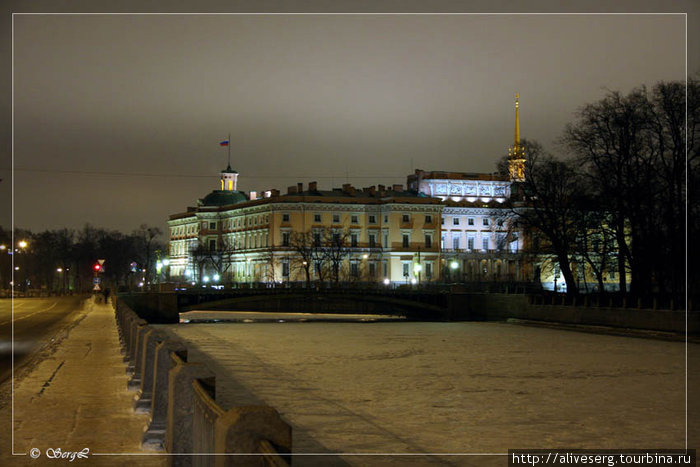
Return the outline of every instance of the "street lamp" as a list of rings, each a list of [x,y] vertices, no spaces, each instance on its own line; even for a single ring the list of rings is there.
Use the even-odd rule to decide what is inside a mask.
[[[414,276],[415,274],[418,278],[418,282],[420,282],[420,276],[422,269],[422,265],[418,263],[417,262],[414,266]]]
[[[18,244],[19,247],[23,249],[25,249],[28,245],[28,244],[25,240],[21,240]]]
[[[458,270],[459,265],[457,261],[453,259],[450,263],[450,267],[451,271],[450,276],[451,278],[453,274],[452,270],[453,271],[456,273],[457,268]]]

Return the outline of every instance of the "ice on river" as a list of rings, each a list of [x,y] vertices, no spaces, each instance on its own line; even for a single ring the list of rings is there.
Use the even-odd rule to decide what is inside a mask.
[[[274,406],[293,427],[293,450],[302,453],[504,453],[510,448],[676,448],[685,446],[685,348],[684,343],[574,332],[501,323],[475,323],[377,322],[373,323],[289,322],[281,323],[229,323],[166,325],[171,331],[195,345],[190,358],[209,362],[217,372],[217,400],[224,406],[256,402]],[[505,458],[464,456],[406,457],[310,456],[294,458],[294,465],[424,465],[430,463],[454,465],[505,465]],[[697,374],[690,374],[690,388],[697,388]],[[691,419],[691,432],[697,433],[697,420]]]

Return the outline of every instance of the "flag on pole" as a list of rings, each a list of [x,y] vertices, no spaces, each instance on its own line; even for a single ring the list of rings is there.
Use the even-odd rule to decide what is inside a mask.
[[[221,147],[229,146],[229,140],[224,140],[219,143]]]

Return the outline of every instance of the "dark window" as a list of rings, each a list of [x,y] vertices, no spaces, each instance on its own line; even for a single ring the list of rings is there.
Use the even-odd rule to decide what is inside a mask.
[[[407,234],[403,234],[402,237],[402,245],[404,248],[408,248],[409,246],[409,235]]]
[[[375,248],[376,246],[376,235],[374,234],[370,234],[368,235],[369,243],[369,247],[371,248]]]
[[[286,246],[285,247],[289,246],[290,242],[290,236],[289,232],[283,232],[282,235],[282,246]]]
[[[321,214],[314,214],[314,222],[319,223],[321,222]]]
[[[290,270],[289,263],[287,262],[283,262],[282,265],[282,274],[284,277],[288,277],[289,275]]]
[[[426,215],[425,218],[425,223],[427,224],[431,224],[432,222],[432,216],[430,215]]]
[[[474,218],[468,218],[468,225],[473,226],[474,224]]]
[[[290,220],[290,215],[287,213],[283,213],[282,216],[282,222],[289,222]]]
[[[352,215],[351,218],[351,223],[356,224],[360,223],[357,215]]]
[[[376,277],[376,264],[374,263],[369,263],[369,276],[373,278]]]
[[[427,234],[425,236],[425,248],[432,248],[432,236]]]
[[[321,244],[321,234],[317,232],[316,231],[313,235],[313,239],[314,245],[315,247],[319,247]]]
[[[375,224],[376,222],[376,216],[374,215],[369,215],[368,218],[368,222],[371,224]]]
[[[459,225],[459,219],[458,217],[454,217],[453,220],[453,225]]]
[[[351,246],[353,247],[357,247],[358,245],[358,238],[357,234],[351,234]]]
[[[336,223],[340,223],[340,215],[338,214],[333,214],[332,222],[338,224]]]
[[[408,214],[404,214],[403,216],[402,214],[402,221],[403,223],[407,223],[410,222],[410,216]]]
[[[351,263],[350,266],[350,273],[352,277],[357,277],[359,276],[359,272],[358,263]]]
[[[488,226],[489,224],[489,219],[485,217],[482,221],[484,226]]]
[[[209,250],[213,251],[216,250],[216,240],[214,239],[210,239],[209,242]]]

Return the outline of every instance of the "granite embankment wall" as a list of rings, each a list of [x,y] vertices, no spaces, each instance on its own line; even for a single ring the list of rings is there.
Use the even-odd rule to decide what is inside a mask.
[[[469,293],[467,294],[454,294],[450,301],[451,319],[462,319],[480,321],[506,320],[510,318],[533,321],[560,323],[570,325],[585,325],[679,333],[685,333],[686,325],[686,310],[665,310],[628,307],[614,307],[592,303],[570,304],[564,305],[557,301],[543,301],[541,297],[509,294],[485,294]],[[695,335],[700,334],[700,311],[690,311],[687,315],[688,333]]]
[[[216,374],[203,363],[188,361],[188,350],[186,345],[161,328],[154,327],[136,314],[124,300],[116,299],[116,315],[124,359],[128,363],[127,372],[131,376],[128,387],[136,393],[134,408],[136,412],[151,414],[150,423],[145,427],[142,444],[145,448],[179,455],[168,456],[168,464],[174,466],[280,466],[291,465],[292,429],[273,407],[243,403],[234,407],[223,407],[216,401]],[[215,453],[231,455],[211,456]]]

